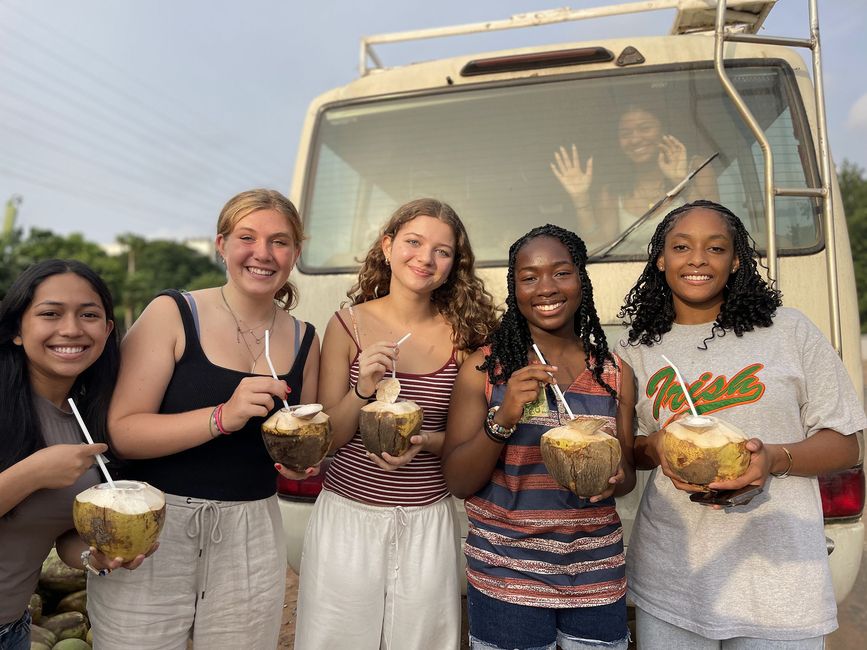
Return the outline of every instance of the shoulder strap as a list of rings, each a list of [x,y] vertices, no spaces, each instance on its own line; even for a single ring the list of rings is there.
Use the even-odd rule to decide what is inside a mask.
[[[187,345],[187,349],[189,349],[189,344],[198,339],[199,329],[198,315],[195,305],[195,301],[189,293],[179,291],[175,289],[168,289],[159,293],[158,296],[166,295],[172,298],[175,302],[178,308],[184,328]]]
[[[353,328],[355,331],[355,336],[353,336],[353,332],[349,328],[346,323],[341,316],[339,311],[335,311],[335,315],[338,321],[347,333],[350,338],[356,346],[358,354],[362,351],[357,336],[357,329],[354,318],[350,307],[350,312],[352,319]]]
[[[312,342],[315,334],[315,328],[312,324],[305,321],[304,324],[304,333],[300,343],[295,345],[297,345],[295,358],[297,363],[300,359],[304,359],[306,364],[306,359],[311,347]],[[301,321],[296,320],[296,339],[301,326]],[[303,373],[303,364],[302,362],[301,367]]]

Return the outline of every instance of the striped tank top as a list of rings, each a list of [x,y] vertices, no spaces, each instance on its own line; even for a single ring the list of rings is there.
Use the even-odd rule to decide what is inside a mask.
[[[467,579],[476,589],[493,598],[518,605],[551,608],[591,607],[612,604],[624,596],[626,590],[625,563],[621,525],[613,497],[596,503],[581,499],[558,485],[548,473],[541,457],[539,441],[544,432],[567,421],[568,417],[551,390],[546,390],[532,409],[525,408],[525,415],[504,447],[489,484],[465,502],[469,523],[469,531],[464,550],[467,558]],[[608,417],[614,426],[617,403],[594,379],[590,371],[586,369],[563,393],[573,413]],[[492,406],[502,403],[506,384],[491,385],[486,381],[487,402]],[[608,385],[619,391],[621,374],[609,365],[602,377]],[[618,368],[622,362],[615,356]]]
[[[355,501],[381,506],[420,506],[432,504],[449,495],[442,472],[441,460],[437,455],[424,451],[419,452],[408,464],[393,471],[382,470],[368,458],[360,434],[357,430],[352,439],[337,451],[327,471],[323,488]],[[422,433],[444,431],[452,388],[459,370],[454,350],[442,368],[427,374],[396,373],[401,385],[400,398],[417,402],[423,411]],[[356,355],[350,367],[350,388],[355,386],[358,379],[358,357],[360,350],[356,344]],[[353,339],[357,341],[338,314],[337,318]]]

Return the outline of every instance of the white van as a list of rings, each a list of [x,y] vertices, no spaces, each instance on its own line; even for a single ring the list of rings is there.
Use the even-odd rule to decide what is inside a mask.
[[[295,276],[302,297],[297,311],[322,330],[353,282],[361,259],[392,210],[411,199],[429,195],[449,202],[466,223],[483,280],[498,299],[504,299],[506,256],[511,242],[534,226],[551,223],[578,231],[596,254],[588,263],[599,315],[614,342],[620,337],[619,307],[644,265],[647,240],[640,227],[624,238],[601,239],[578,224],[574,205],[551,170],[555,150],[575,144],[583,161],[592,156],[594,182],[612,186],[626,182],[618,145],[618,115],[633,105],[655,113],[695,160],[707,162],[721,202],[740,216],[756,239],[787,304],[805,312],[837,346],[860,396],[862,392],[858,313],[851,255],[841,201],[826,146],[820,65],[811,72],[795,48],[811,45],[818,55],[818,28],[808,39],[755,37],[774,2],[729,0],[727,9],[710,0],[653,0],[578,11],[563,9],[487,23],[373,37],[362,41],[360,78],[317,97],[310,105],[300,142],[291,196],[297,201],[309,236]],[[372,45],[653,10],[678,8],[671,34],[657,37],[605,39],[484,53],[387,68],[380,64]],[[850,591],[858,571],[863,545],[864,474],[859,468],[821,480],[833,577],[838,602]],[[306,521],[322,480],[280,481],[281,506],[288,538],[290,564],[297,572]],[[647,473],[640,473],[638,489],[618,502],[627,542]],[[682,193],[663,200],[675,187],[660,188],[660,216],[689,191],[688,183]]]

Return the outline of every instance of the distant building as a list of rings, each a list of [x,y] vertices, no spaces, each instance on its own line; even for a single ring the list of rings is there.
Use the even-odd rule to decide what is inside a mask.
[[[187,247],[207,257],[213,261],[217,261],[217,258],[214,239],[205,237],[185,239],[181,243]],[[117,256],[126,253],[127,246],[118,242],[100,244],[100,246],[109,256]]]

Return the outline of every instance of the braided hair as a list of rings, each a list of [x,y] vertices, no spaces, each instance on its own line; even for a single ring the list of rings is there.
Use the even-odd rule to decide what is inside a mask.
[[[781,293],[765,280],[758,271],[758,256],[755,242],[739,218],[727,208],[712,201],[698,200],[674,209],[659,223],[648,247],[648,261],[635,286],[630,290],[618,315],[629,326],[628,343],[650,345],[659,342],[664,334],[671,330],[675,315],[672,293],[665,279],[665,272],[658,269],[657,262],[663,252],[666,237],[681,217],[695,209],[703,208],[717,213],[727,226],[739,264],[738,269],[730,274],[724,289],[722,306],[708,336],[699,349],[706,349],[709,341],[731,330],[739,337],[757,327],[770,327],[777,308],[782,304]]]
[[[574,317],[574,332],[581,342],[584,350],[586,367],[590,368],[595,381],[615,398],[617,392],[601,378],[606,363],[615,364],[595,308],[591,282],[586,270],[587,254],[585,243],[574,233],[555,225],[548,224],[533,229],[513,243],[509,250],[507,285],[506,311],[490,339],[491,352],[477,369],[487,372],[492,384],[502,383],[508,380],[513,373],[529,364],[528,351],[533,343],[527,320],[518,307],[515,294],[515,268],[518,252],[530,241],[539,237],[548,237],[558,240],[566,247],[577,270],[581,289],[581,301]]]

